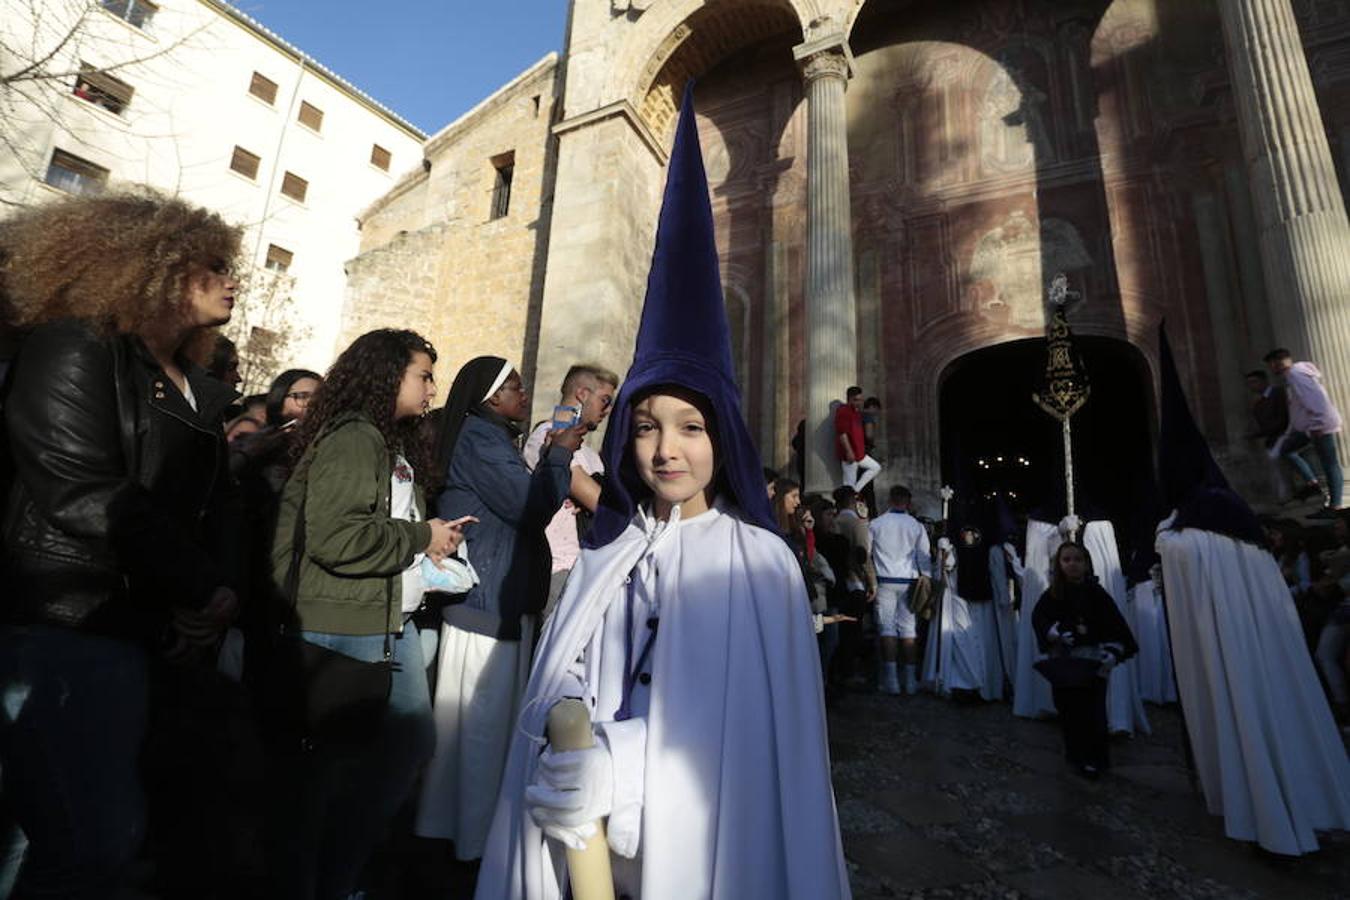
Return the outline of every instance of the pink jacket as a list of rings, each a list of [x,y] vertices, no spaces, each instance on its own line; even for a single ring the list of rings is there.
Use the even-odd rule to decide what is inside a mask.
[[[1322,373],[1312,362],[1296,362],[1285,374],[1289,414],[1289,431],[1301,431],[1313,436],[1340,432],[1342,426],[1342,417],[1331,401],[1322,383]]]

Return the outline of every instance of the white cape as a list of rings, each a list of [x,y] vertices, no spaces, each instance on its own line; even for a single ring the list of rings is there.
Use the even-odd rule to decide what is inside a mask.
[[[985,700],[998,699],[984,693],[987,689],[985,674],[985,652],[982,631],[971,606],[991,607],[992,603],[970,604],[956,593],[956,568],[950,562],[938,601],[938,613],[931,622],[926,643],[923,666],[923,682],[938,695],[947,696],[954,689],[980,691]]]
[[[1018,617],[1013,608],[1013,598],[1012,583],[1008,573],[1008,559],[1001,544],[990,548],[989,559],[990,576],[993,589],[992,611],[998,642],[986,647],[987,666],[997,665],[1000,672],[1010,685],[1015,683]],[[1021,562],[1014,562],[1015,569],[1021,569]],[[994,658],[990,659],[991,649]]]
[[[1034,610],[1041,596],[1049,586],[1052,558],[1062,541],[1058,526],[1032,519],[1027,524],[1025,562],[1022,583],[1022,602],[1018,624],[1013,713],[1019,717],[1038,718],[1054,716],[1056,713],[1050,683],[1033,668],[1035,662],[1045,657],[1039,650],[1032,622]]]
[[[1123,618],[1137,639],[1137,629],[1130,605],[1112,524],[1106,520],[1095,520],[1088,523],[1083,530],[1082,541],[1090,555],[1094,571],[1100,584],[1110,594]],[[1138,670],[1136,660],[1132,658],[1113,668],[1108,680],[1107,703],[1108,728],[1111,733],[1134,733],[1136,728],[1144,733],[1150,733],[1150,727],[1138,688]]]
[[[1171,627],[1177,682],[1200,781],[1211,813],[1224,816],[1225,833],[1233,839],[1255,841],[1271,852],[1294,855],[1317,850],[1316,829],[1350,829],[1350,763],[1312,664],[1289,592],[1274,557],[1260,548],[1205,530],[1160,531],[1156,543],[1164,571],[1164,594]]]
[[[531,783],[551,703],[577,688],[575,662],[584,655],[586,682],[579,687],[600,723],[612,718],[622,691],[625,578],[644,560],[644,571],[654,571],[661,618],[652,654],[650,694],[643,694],[646,716],[620,725],[645,722],[645,739],[609,739],[615,759],[616,808],[609,821],[611,849],[640,859],[641,900],[741,900],[748,897],[823,900],[850,897],[831,784],[818,650],[800,569],[782,538],[743,522],[721,507],[666,528],[641,516],[609,546],[582,552],[557,609],[542,635],[475,894],[481,900],[558,900],[563,892],[565,858],[560,845],[544,837],[523,806],[524,788]]]
[[[1159,586],[1151,579],[1139,583],[1129,590],[1134,616],[1135,637],[1139,645],[1138,661],[1139,691],[1142,700],[1157,704],[1176,703],[1177,697],[1166,618]]]

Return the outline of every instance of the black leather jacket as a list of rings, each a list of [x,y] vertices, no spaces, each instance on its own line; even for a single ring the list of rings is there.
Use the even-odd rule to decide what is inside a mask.
[[[2,411],[15,476],[5,503],[1,616],[10,623],[45,623],[116,636],[152,639],[162,633],[174,608],[201,608],[219,586],[240,587],[239,552],[240,507],[228,471],[221,417],[234,392],[196,367],[185,370],[198,407],[195,412],[135,335],[101,336],[82,323],[65,320],[36,327],[23,341],[6,388]]]

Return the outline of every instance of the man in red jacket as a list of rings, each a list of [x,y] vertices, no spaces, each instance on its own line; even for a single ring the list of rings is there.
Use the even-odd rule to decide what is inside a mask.
[[[851,385],[846,392],[846,402],[838,407],[835,416],[836,448],[843,475],[843,484],[859,492],[876,477],[881,468],[880,464],[866,453],[862,412],[863,394],[861,387]]]

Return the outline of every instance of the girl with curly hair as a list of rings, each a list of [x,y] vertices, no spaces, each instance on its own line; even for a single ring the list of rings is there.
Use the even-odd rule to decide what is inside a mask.
[[[297,899],[347,897],[382,833],[407,796],[433,749],[434,736],[425,664],[417,629],[409,620],[422,601],[421,561],[424,555],[437,563],[458,548],[468,516],[452,522],[426,517],[419,477],[428,471],[427,452],[417,433],[434,394],[434,348],[415,332],[384,329],[363,334],[337,358],[310,402],[296,441],[300,459],[282,494],[272,555],[272,572],[277,585],[287,585],[302,640],[365,662],[392,661],[392,682],[384,716],[351,746],[315,740],[292,743],[297,752],[280,761],[285,774],[278,782],[298,792],[290,797],[274,791],[279,813],[299,817],[294,822],[275,814],[271,883],[277,896]]]
[[[4,448],[8,457],[0,600],[0,693],[22,699],[0,723],[0,754],[6,797],[30,843],[17,891],[25,896],[104,897],[112,895],[143,839],[146,799],[138,768],[152,710],[151,685],[171,708],[163,720],[175,721],[193,671],[214,669],[213,652],[238,607],[238,508],[229,484],[221,420],[234,392],[189,362],[188,348],[230,319],[237,285],[231,272],[241,234],[215,214],[174,199],[143,195],[77,197],[23,212],[0,224],[0,330],[19,345],[3,392]],[[182,803],[201,802],[202,792],[171,782],[186,772],[200,779],[211,763],[201,748],[172,767],[153,764],[152,802],[167,788]],[[182,805],[165,808],[164,831],[171,834]]]

